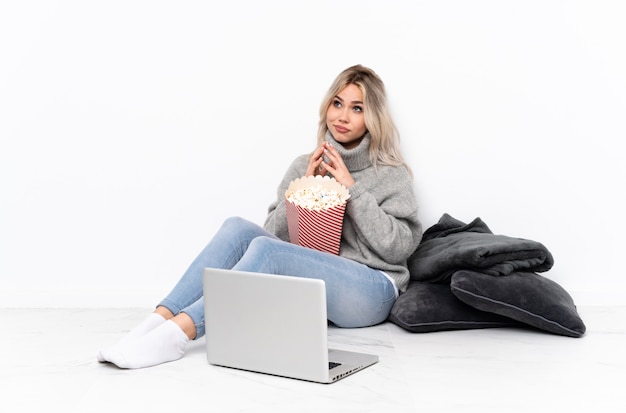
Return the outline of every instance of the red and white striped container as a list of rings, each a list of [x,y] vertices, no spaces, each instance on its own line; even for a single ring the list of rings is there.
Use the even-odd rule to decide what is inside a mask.
[[[286,200],[286,205],[290,242],[306,247],[338,255],[340,247],[341,236],[346,205],[349,194],[348,189],[332,178],[319,176],[310,176],[296,179],[291,182],[285,194]],[[337,191],[343,200],[340,204],[319,210],[306,208],[288,200],[288,195],[302,188],[314,188],[320,185],[330,190]]]

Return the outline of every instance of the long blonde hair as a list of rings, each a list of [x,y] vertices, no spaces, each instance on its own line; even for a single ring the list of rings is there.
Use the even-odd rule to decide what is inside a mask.
[[[323,144],[327,130],[327,110],[340,91],[350,84],[356,85],[362,91],[363,99],[365,125],[371,137],[369,151],[369,155],[373,165],[388,165],[395,166],[404,165],[410,171],[404,160],[400,150],[400,137],[389,110],[384,83],[374,71],[361,65],[355,65],[346,69],[339,74],[330,87],[321,104],[319,114],[318,135],[317,140],[319,145]]]

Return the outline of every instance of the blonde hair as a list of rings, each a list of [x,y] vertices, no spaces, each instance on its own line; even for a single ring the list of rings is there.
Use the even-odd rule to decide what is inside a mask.
[[[324,142],[327,129],[327,110],[340,91],[350,84],[356,85],[362,91],[363,99],[365,125],[371,137],[369,151],[369,155],[373,165],[386,165],[397,166],[404,165],[410,171],[404,160],[400,150],[400,139],[398,131],[392,118],[388,106],[386,92],[384,84],[378,75],[372,70],[361,65],[354,65],[341,72],[331,85],[320,106],[317,142],[319,146]]]

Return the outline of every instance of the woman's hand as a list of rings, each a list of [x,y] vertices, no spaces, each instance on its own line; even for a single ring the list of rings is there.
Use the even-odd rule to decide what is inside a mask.
[[[321,167],[321,163],[323,162],[324,144],[314,151],[310,158],[306,173],[306,176],[314,176],[318,175],[325,176],[327,172],[324,168]]]
[[[327,164],[322,157],[318,169],[323,170],[324,174],[329,173],[340,183],[349,189],[355,182],[338,151],[328,142],[324,142],[322,146],[323,151],[323,155],[325,155],[329,161]]]
[[[340,183],[347,188],[351,187],[355,182],[348,169],[345,165],[341,156],[337,150],[328,142],[324,142],[311,156],[307,169],[306,176],[325,176],[329,173]],[[330,162],[325,162],[323,156],[325,155]]]

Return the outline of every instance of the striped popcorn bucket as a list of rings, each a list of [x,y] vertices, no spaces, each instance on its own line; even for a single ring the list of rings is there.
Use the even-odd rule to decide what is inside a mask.
[[[286,192],[286,205],[290,242],[309,248],[338,255],[340,247],[341,236],[346,205],[349,193],[345,187],[330,177],[315,176],[299,178],[291,182]],[[312,188],[320,185],[330,190],[336,191],[341,194],[343,201],[339,204],[322,209],[309,209],[287,199],[288,195],[302,188]]]

